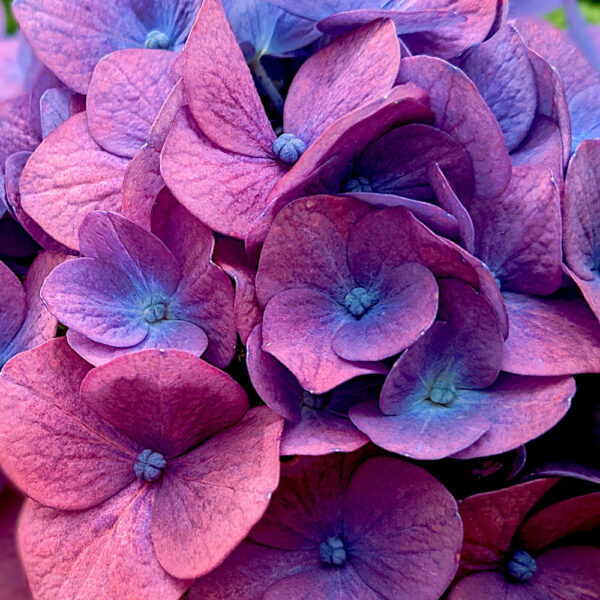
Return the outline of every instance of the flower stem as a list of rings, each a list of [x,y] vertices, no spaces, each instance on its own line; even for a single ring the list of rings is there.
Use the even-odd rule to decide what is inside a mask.
[[[258,56],[248,63],[253,74],[263,91],[269,98],[279,114],[283,114],[284,101],[272,80],[262,65]]]

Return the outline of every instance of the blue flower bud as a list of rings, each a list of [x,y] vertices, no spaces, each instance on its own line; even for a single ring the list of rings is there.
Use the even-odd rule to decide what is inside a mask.
[[[342,540],[338,537],[330,537],[320,545],[319,551],[321,560],[325,563],[338,566],[343,565],[347,559],[347,554]]]
[[[429,394],[429,398],[433,403],[446,406],[453,402],[457,396],[457,389],[451,381],[443,381],[437,380],[431,389]]]
[[[373,189],[369,180],[369,179],[363,176],[358,176],[356,177],[352,177],[348,179],[343,183],[342,187],[342,191],[347,193],[360,192],[368,193],[373,192]]]
[[[137,461],[134,466],[134,471],[137,477],[142,480],[148,482],[155,482],[160,478],[166,465],[166,460],[163,455],[150,449],[144,449],[138,456]]]
[[[168,36],[164,33],[158,30],[152,30],[147,34],[144,46],[147,49],[162,49],[166,50],[171,48],[171,42]]]
[[[374,294],[361,287],[356,287],[349,292],[345,297],[344,304],[348,311],[357,319],[361,317],[371,308],[377,303],[377,299]]]
[[[300,157],[306,150],[306,144],[300,139],[293,134],[285,133],[279,136],[273,143],[272,150],[276,157],[282,162],[287,165],[292,165],[296,163]]]
[[[537,564],[533,557],[527,551],[515,551],[506,566],[506,573],[509,578],[517,581],[524,582],[529,581],[533,575],[537,570]]]

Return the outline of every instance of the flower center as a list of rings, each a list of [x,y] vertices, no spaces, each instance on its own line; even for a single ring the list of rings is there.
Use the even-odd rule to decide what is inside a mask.
[[[325,394],[316,395],[304,390],[303,393],[303,404],[310,408],[317,409],[322,409],[326,405],[327,399]]]
[[[346,309],[357,319],[361,317],[378,302],[374,294],[361,287],[356,287],[349,292],[346,296],[344,302]]]
[[[287,165],[292,165],[296,163],[300,157],[306,150],[306,144],[300,139],[293,134],[287,133],[282,133],[273,143],[272,150],[278,160]]]
[[[166,465],[166,460],[163,455],[150,449],[145,449],[138,455],[137,460],[134,466],[134,471],[137,477],[142,480],[148,482],[155,482],[160,478]]]
[[[342,187],[342,191],[347,193],[360,192],[369,193],[373,191],[371,184],[369,179],[363,176],[358,176],[356,177],[352,177],[348,179],[343,183]]]
[[[529,581],[533,575],[537,570],[537,565],[535,560],[527,551],[515,551],[512,555],[506,566],[506,574],[510,579],[522,582]]]
[[[154,323],[158,321],[162,320],[166,317],[167,309],[167,304],[163,301],[159,300],[157,301],[153,301],[144,309],[143,314],[144,318],[147,323]]]
[[[429,397],[430,401],[436,404],[447,406],[455,400],[457,396],[457,389],[451,381],[441,381],[437,380],[429,393]]]
[[[326,541],[321,544],[319,550],[321,559],[324,563],[339,566],[344,564],[347,559],[347,554],[342,540],[338,537],[329,537]]]
[[[170,49],[171,45],[171,42],[168,36],[164,33],[158,30],[152,30],[147,34],[144,45],[146,49]]]

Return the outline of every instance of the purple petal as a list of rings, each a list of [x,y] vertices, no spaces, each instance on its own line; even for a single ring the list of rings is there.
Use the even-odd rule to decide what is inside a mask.
[[[589,140],[582,143],[573,156],[568,167],[563,205],[563,242],[566,262],[579,278],[590,281],[595,277],[599,266],[598,261],[598,253],[600,249],[600,236],[598,230],[600,218],[600,141],[593,141]]]
[[[600,102],[598,102],[598,97],[600,93],[600,86],[593,86],[584,90],[572,98],[569,104],[569,112],[571,116],[572,132],[573,136],[571,150],[575,152],[580,143],[587,139],[596,139],[600,138]]]
[[[291,85],[286,99],[284,113],[284,131],[294,134],[308,146],[336,120],[351,111],[386,95],[392,89],[400,63],[400,52],[393,25],[388,20],[378,20],[336,39],[332,43],[309,58],[298,71]]]
[[[107,364],[93,369],[80,386],[82,401],[104,419],[139,444],[140,448],[151,448],[170,459],[178,456],[225,428],[239,421],[247,411],[248,403],[244,390],[226,374],[209,364],[187,353],[176,350],[146,350],[119,357]]]
[[[95,68],[87,96],[88,124],[91,135],[102,148],[113,154],[130,158],[136,153],[147,140],[149,131],[172,86],[169,75],[170,68],[176,56],[174,53],[162,50],[128,49],[112,53],[101,60]]]
[[[68,343],[80,356],[95,366],[100,366],[120,356],[146,349],[175,349],[185,351],[195,356],[201,356],[208,346],[208,338],[203,330],[189,321],[173,320],[164,320],[148,328],[147,336],[137,344],[125,347],[117,347],[96,342],[73,329],[69,329],[67,336]]]
[[[457,569],[459,552],[462,539],[462,528],[455,500],[439,482],[422,469],[405,461],[389,458],[374,458],[361,464],[353,475],[344,500],[344,540],[352,549],[352,564],[362,581],[384,598],[395,598],[399,600],[411,600],[415,598],[431,599],[438,598],[450,583]],[[427,535],[434,530],[435,536]]]
[[[431,99],[431,108],[435,115],[434,126],[449,134],[462,144],[470,155],[473,162],[475,190],[476,199],[494,198],[501,194],[508,185],[510,177],[510,163],[503,135],[495,118],[476,88],[466,75],[451,65],[439,59],[428,57],[412,57],[402,60],[398,78],[399,83],[411,82],[428,91]]]
[[[111,497],[135,480],[133,465],[140,450],[129,440],[120,434],[82,403],[79,397],[79,386],[90,367],[69,348],[65,339],[58,338],[27,352],[19,354],[6,364],[0,376],[3,397],[0,442],[2,446],[2,469],[28,495],[47,506],[69,510],[76,510],[91,507]]]
[[[7,101],[0,103],[0,137],[2,140],[2,145],[0,148],[0,170],[4,170],[4,165],[7,159],[11,154],[22,151],[32,151],[37,147],[40,142],[39,133],[33,129],[30,120],[30,101],[28,95],[23,95]]]
[[[470,50],[465,58],[462,58],[459,65],[477,86],[480,92],[497,119],[504,135],[509,152],[517,148],[527,134],[535,116],[537,105],[537,92],[534,71],[528,56],[528,50],[518,32],[511,26],[505,26],[489,40]]]
[[[98,146],[89,133],[86,113],[71,117],[51,133],[34,152],[24,168],[20,183],[22,209],[52,237],[69,248],[78,249],[77,231],[86,214],[94,209],[117,210],[121,207],[120,191],[127,160],[105,152]]]
[[[473,401],[489,421],[489,429],[476,443],[454,457],[466,459],[500,454],[516,448],[546,432],[559,422],[569,409],[571,399],[575,393],[575,383],[574,378],[526,377],[504,374],[487,390],[464,391],[466,398],[473,397]]]
[[[25,292],[18,278],[4,263],[0,262],[0,349],[4,349],[11,341],[20,328],[25,318],[26,313],[27,301]]]
[[[573,296],[566,296],[547,299],[537,298],[507,292],[504,295],[510,323],[510,334],[505,343],[502,369],[510,373],[547,376],[594,372],[600,369],[600,326],[592,313],[580,298]]]
[[[149,324],[144,318],[145,298],[127,275],[112,264],[89,258],[80,258],[65,262],[52,271],[42,288],[41,294],[50,311],[59,321],[98,342],[122,348],[132,346],[141,342],[146,338],[149,330]]]
[[[375,292],[380,298],[377,304],[358,320],[351,316],[344,321],[334,334],[331,344],[333,351],[343,359],[355,361],[377,361],[398,354],[412,344],[428,329],[435,319],[438,306],[438,288],[433,274],[425,267],[417,263],[406,263],[380,273],[378,279],[358,283],[367,286],[371,293]]]
[[[255,87],[241,50],[231,29],[219,0],[204,0],[195,23],[185,47],[183,80],[190,111],[206,138],[224,150],[250,158],[264,158],[272,156],[271,148],[275,137]]]
[[[544,168],[531,165],[521,165],[514,168],[510,185],[501,197],[490,205],[476,204],[470,211],[476,234],[476,244],[475,255],[483,261],[500,281],[503,289],[532,294],[546,295],[554,293],[561,286],[562,272],[560,194],[552,174]]]

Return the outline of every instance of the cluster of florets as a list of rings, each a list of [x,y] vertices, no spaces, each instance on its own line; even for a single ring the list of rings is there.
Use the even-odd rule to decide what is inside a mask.
[[[528,14],[544,3],[497,0],[15,0],[13,7],[21,32],[0,40],[0,468],[6,480],[0,499],[0,597],[23,600],[202,600],[489,600],[591,600],[599,597],[600,547],[593,535],[600,526],[600,451],[600,404],[596,398],[569,411],[576,389],[575,375],[600,372],[600,53],[599,34],[583,22],[574,2],[565,2],[573,37]]]

